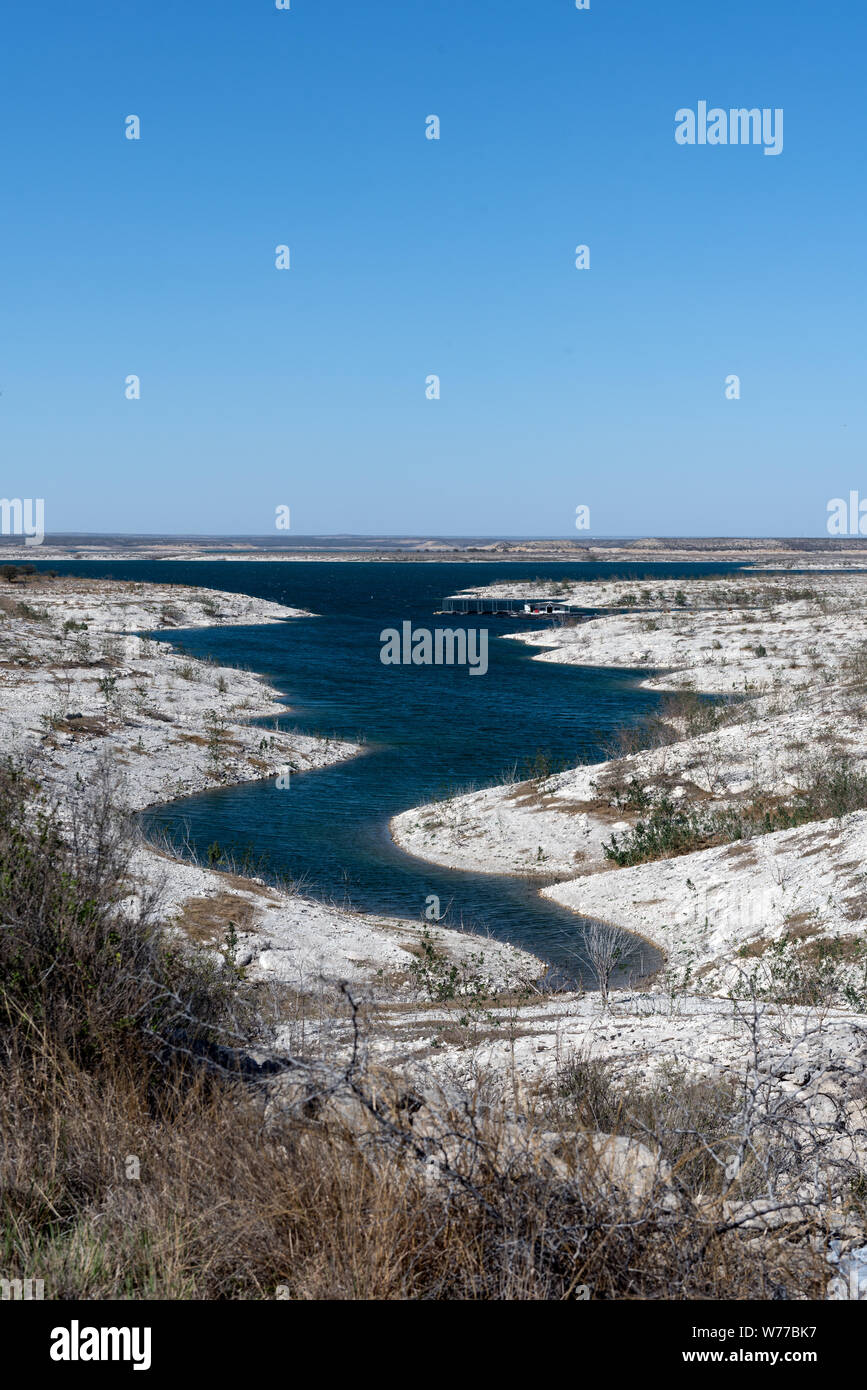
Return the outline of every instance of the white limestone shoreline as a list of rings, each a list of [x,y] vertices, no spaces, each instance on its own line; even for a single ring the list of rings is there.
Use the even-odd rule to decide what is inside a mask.
[[[601,917],[659,942],[668,965],[651,989],[615,989],[607,1009],[597,993],[544,994],[527,987],[543,970],[536,958],[511,946],[432,926],[433,945],[477,983],[481,972],[490,982],[489,996],[474,1013],[470,995],[442,1003],[425,996],[413,971],[424,923],[350,912],[255,879],[179,859],[152,843],[140,845],[133,860],[129,912],[143,889],[157,887],[166,924],[208,949],[231,949],[233,963],[281,1004],[276,1044],[290,1052],[311,1044],[317,1056],[338,1056],[348,1037],[341,982],[369,1005],[374,1026],[365,1043],[370,1060],[411,1077],[414,1084],[484,1086],[513,1098],[552,1084],[573,1061],[604,1061],[615,1084],[642,1086],[676,1074],[757,1077],[767,1104],[783,1102],[813,1127],[827,1172],[867,1157],[867,1013],[844,1007],[759,1007],[731,996],[744,945],[786,926],[796,911],[820,933],[862,925],[867,812],[762,837],[734,858],[731,845],[624,869],[606,869],[600,846],[613,825],[603,784],[612,766],[576,769],[525,788],[499,787],[440,805],[441,826],[421,826],[418,811],[394,819],[396,838],[415,854],[481,870],[524,872],[527,831],[565,878],[544,892],[583,914]],[[286,797],[293,777],[363,753],[359,745],[250,724],[287,711],[277,692],[252,673],[194,660],[167,643],[138,635],[156,629],[316,620],[309,614],[248,597],[185,587],[64,579],[5,586],[0,593],[0,754],[24,760],[46,796],[67,797],[109,771],[130,811],[215,786],[289,773]],[[754,719],[627,757],[624,768],[643,785],[687,786],[724,799],[758,771],[784,788],[796,771],[783,755],[798,734],[852,723],[851,752],[860,761],[865,751],[851,710],[861,703],[840,649],[837,675],[820,683],[814,661],[805,688],[773,674],[785,668],[810,614],[784,608],[761,627],[771,690],[753,692]],[[714,616],[706,611],[658,625],[652,665],[667,664],[666,681],[683,686],[696,666],[707,675],[703,644]],[[540,642],[537,659],[599,660],[617,653],[631,666],[635,640],[614,616]],[[829,1209],[829,1225],[851,1245],[864,1240],[860,1225],[845,1210]],[[722,622],[723,653],[734,654],[738,622]],[[841,634],[832,622],[821,654],[827,663]],[[731,668],[716,660],[720,688],[730,689]],[[723,741],[709,761],[707,744],[718,736]],[[802,1200],[817,1196],[813,1181]]]
[[[135,812],[213,788],[251,780],[274,779],[274,798],[292,797],[292,778],[365,753],[360,744],[279,729],[275,721],[289,709],[274,689],[255,673],[194,659],[167,642],[139,635],[143,632],[316,620],[314,614],[245,595],[174,585],[34,576],[25,584],[4,584],[0,590],[0,755],[26,761],[45,796],[60,799],[108,774],[123,808]],[[238,948],[248,974],[311,991],[333,988],[341,979],[366,987],[390,977],[399,994],[422,924],[356,913],[269,886],[259,880],[181,860],[152,846],[141,846],[133,867],[142,882],[159,883],[164,914],[216,947],[230,921],[240,925]],[[490,968],[506,977],[542,971],[535,958],[502,942],[483,942]],[[480,948],[479,938],[437,928],[444,946],[459,959]],[[274,716],[274,727],[251,722]]]
[[[778,942],[795,929],[813,941],[861,941],[867,911],[867,877],[861,867],[867,847],[867,811],[628,868],[615,868],[603,852],[613,835],[624,837],[661,796],[706,808],[739,806],[758,794],[786,803],[804,786],[812,761],[841,757],[857,776],[867,773],[867,707],[860,665],[867,629],[863,615],[867,576],[739,576],[711,580],[563,583],[562,600],[589,608],[621,609],[576,625],[508,635],[535,648],[534,661],[634,670],[640,685],[657,691],[734,697],[727,720],[700,732],[677,727],[662,745],[546,777],[475,791],[403,813],[392,820],[391,833],[401,848],[443,866],[495,873],[562,875],[562,881],[543,890],[544,895],[584,915],[601,918],[652,940],[676,967],[701,972],[704,991],[725,991],[756,944]],[[464,591],[473,596],[537,598],[551,586],[510,584]],[[628,805],[624,792],[634,782],[645,798],[645,810]]]
[[[669,1064],[727,1071],[742,1065],[747,1043],[724,992],[727,978],[706,973],[699,992],[683,978],[737,965],[739,947],[766,931],[769,905],[780,924],[803,901],[820,914],[867,837],[863,812],[846,821],[820,871],[803,847],[804,837],[827,838],[828,828],[808,826],[762,839],[759,869],[733,879],[725,848],[623,870],[606,871],[600,848],[613,820],[574,807],[594,791],[594,769],[581,768],[529,788],[530,805],[516,788],[496,788],[462,798],[462,829],[413,827],[418,811],[396,818],[397,838],[412,854],[474,869],[525,872],[526,817],[532,817],[532,845],[547,845],[545,871],[563,868],[564,880],[545,892],[577,910],[615,922],[659,943],[670,959],[666,979],[640,995],[618,990],[610,1014],[593,994],[540,995],[511,1007],[498,1042],[495,1010],[486,1041],[471,1035],[431,1049],[431,1029],[442,1011],[421,999],[407,978],[424,924],[350,912],[250,879],[175,859],[150,846],[141,849],[135,868],[147,882],[160,881],[168,920],[214,946],[230,922],[236,923],[238,960],[251,977],[288,988],[300,997],[334,995],[339,980],[347,980],[376,1002],[381,1023],[374,1045],[391,1062],[453,1075],[485,1068],[529,1082],[552,1074],[572,1055],[608,1058],[618,1074],[648,1076]],[[107,762],[122,775],[126,804],[133,810],[220,784],[276,775],[289,764],[306,772],[364,752],[357,745],[253,727],[248,720],[287,712],[277,693],[251,673],[195,661],[169,646],[137,635],[143,630],[290,621],[303,614],[244,596],[158,585],[67,579],[4,586],[0,641],[0,753],[28,757],[46,791],[64,792]],[[510,946],[434,926],[435,941],[456,961],[482,954],[486,972],[502,981],[532,980],[541,973],[540,961]],[[781,728],[780,753],[803,717],[838,724],[850,695],[834,681],[820,701],[775,712],[779,691],[757,695],[756,729]],[[702,785],[706,735],[631,757],[634,774]],[[842,1057],[867,1026],[867,1018],[840,1007],[823,1011],[823,1047]],[[712,765],[734,789],[753,765],[733,725],[719,734],[734,741]],[[732,930],[731,883],[757,904],[749,929]],[[850,868],[840,903],[840,926],[858,906],[860,864]],[[218,769],[209,757],[208,720],[216,709],[224,722]],[[785,782],[789,768],[761,734],[762,765]],[[594,662],[612,645],[604,627],[622,618],[600,618],[598,646],[579,651]],[[577,826],[586,865],[573,859]],[[712,932],[704,924],[717,905],[723,910]],[[622,661],[632,663],[632,646],[621,641]],[[782,662],[774,637],[767,660]],[[703,613],[687,621],[705,624],[713,619]]]

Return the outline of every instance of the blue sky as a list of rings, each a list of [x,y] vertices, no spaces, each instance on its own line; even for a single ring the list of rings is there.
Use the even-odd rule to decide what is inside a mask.
[[[0,369],[0,494],[45,498],[47,530],[269,533],[279,504],[291,507],[292,533],[623,535],[823,534],[828,499],[867,487],[865,364],[864,6],[827,0],[735,0],[710,7],[693,0],[592,0],[589,12],[566,0],[301,0],[284,13],[270,0],[132,0],[49,7],[13,0],[6,12],[0,72],[0,174],[3,192]],[[698,104],[784,108],[784,151],[775,158],[754,147],[681,147],[674,141],[675,111]],[[591,532],[574,531],[576,505],[590,505]],[[575,270],[576,244],[591,246],[590,270]],[[275,269],[275,246],[290,245],[291,270]],[[141,117],[141,140],[124,138],[127,115]],[[127,375],[141,377],[141,400],[124,398]],[[425,139],[427,115],[440,116],[441,140]],[[741,399],[725,399],[728,375],[741,377]],[[425,398],[428,375],[441,377],[441,399]]]

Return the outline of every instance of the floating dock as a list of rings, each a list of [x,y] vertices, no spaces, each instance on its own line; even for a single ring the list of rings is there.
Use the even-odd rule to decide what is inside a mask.
[[[456,595],[447,597],[442,600],[441,614],[483,614],[516,618],[532,618],[580,613],[582,609],[576,605],[567,604],[557,598],[518,598],[472,597]]]

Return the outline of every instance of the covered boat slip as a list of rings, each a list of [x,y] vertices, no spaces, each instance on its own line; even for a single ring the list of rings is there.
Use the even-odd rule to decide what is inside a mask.
[[[443,599],[440,614],[487,614],[519,618],[577,613],[584,611],[578,605],[566,604],[559,599],[551,598],[536,598],[532,599],[470,596],[454,595]]]

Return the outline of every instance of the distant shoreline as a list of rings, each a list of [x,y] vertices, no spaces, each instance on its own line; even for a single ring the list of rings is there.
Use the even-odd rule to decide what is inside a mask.
[[[75,534],[49,535],[41,546],[27,546],[19,536],[0,536],[0,561],[40,564],[62,561],[94,562],[145,561],[275,562],[282,561],[321,563],[347,562],[394,563],[567,563],[571,564],[658,563],[724,563],[778,568],[834,568],[867,566],[867,537],[825,538],[613,538],[596,540],[488,538],[301,537],[292,543],[276,544],[268,537],[189,537]]]

